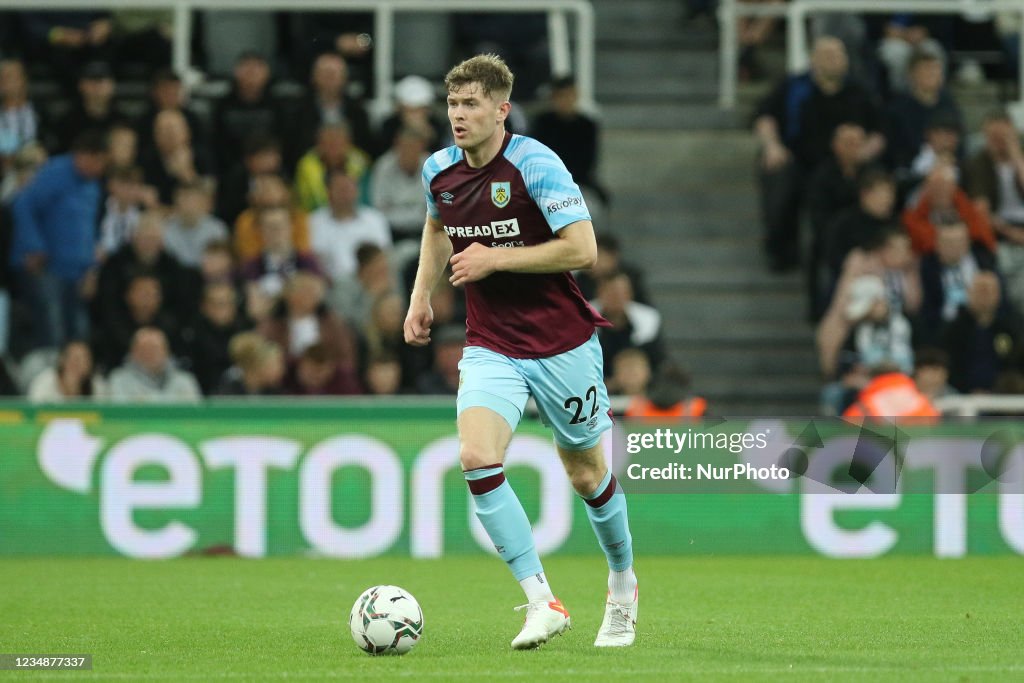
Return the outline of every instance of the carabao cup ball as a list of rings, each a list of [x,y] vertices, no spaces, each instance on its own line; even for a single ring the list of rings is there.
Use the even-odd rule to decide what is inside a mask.
[[[349,626],[354,641],[361,649],[371,655],[394,654],[404,654],[413,648],[422,635],[424,622],[421,608],[413,596],[400,587],[388,585],[370,587],[360,595],[353,606],[349,616]]]

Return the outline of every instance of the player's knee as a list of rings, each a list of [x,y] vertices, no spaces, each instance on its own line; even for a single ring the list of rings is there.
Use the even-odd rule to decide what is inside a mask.
[[[488,448],[475,444],[470,444],[464,443],[460,445],[459,453],[461,468],[465,471],[501,464],[501,456],[493,449]]]
[[[585,497],[590,496],[595,493],[604,476],[605,472],[595,466],[580,464],[582,465],[573,468],[569,473],[571,483],[575,491],[580,495]]]

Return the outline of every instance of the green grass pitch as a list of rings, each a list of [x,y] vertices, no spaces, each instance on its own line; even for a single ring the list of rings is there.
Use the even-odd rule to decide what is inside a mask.
[[[625,650],[597,650],[591,646],[602,615],[606,571],[602,556],[548,558],[545,569],[572,616],[575,628],[537,651],[515,652],[508,647],[523,618],[511,609],[523,601],[518,587],[499,560],[483,557],[421,561],[387,558],[355,562],[309,559],[191,558],[157,563],[110,559],[5,559],[0,562],[0,653],[93,654],[93,672],[0,672],[0,677],[33,680],[213,681],[220,680],[396,680],[473,681],[796,680],[1003,681],[1024,679],[1024,568],[1019,558],[977,558],[944,561],[927,558],[888,558],[871,561],[835,561],[813,558],[640,558],[641,604],[637,644]],[[381,583],[398,584],[416,595],[425,612],[424,638],[408,656],[371,658],[355,648],[345,623],[352,603],[364,588]]]

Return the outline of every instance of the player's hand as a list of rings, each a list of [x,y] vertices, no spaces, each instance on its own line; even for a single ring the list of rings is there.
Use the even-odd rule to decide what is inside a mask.
[[[453,274],[450,279],[452,286],[461,286],[467,283],[478,281],[488,276],[497,269],[494,260],[494,250],[477,243],[473,243],[461,252],[451,257],[450,262]]]
[[[411,303],[404,324],[404,336],[406,343],[415,346],[425,346],[430,343],[430,330],[433,320],[433,312],[428,300],[417,301],[414,299]]]

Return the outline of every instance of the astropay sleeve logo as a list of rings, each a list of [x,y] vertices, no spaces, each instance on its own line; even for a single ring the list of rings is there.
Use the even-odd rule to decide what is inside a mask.
[[[520,230],[517,218],[513,218],[505,220],[491,222],[492,234],[494,238],[503,238],[514,237],[520,235]]]
[[[583,198],[580,196],[572,196],[559,201],[553,201],[547,205],[547,212],[549,216],[563,209],[574,207],[578,207],[583,205]]]

